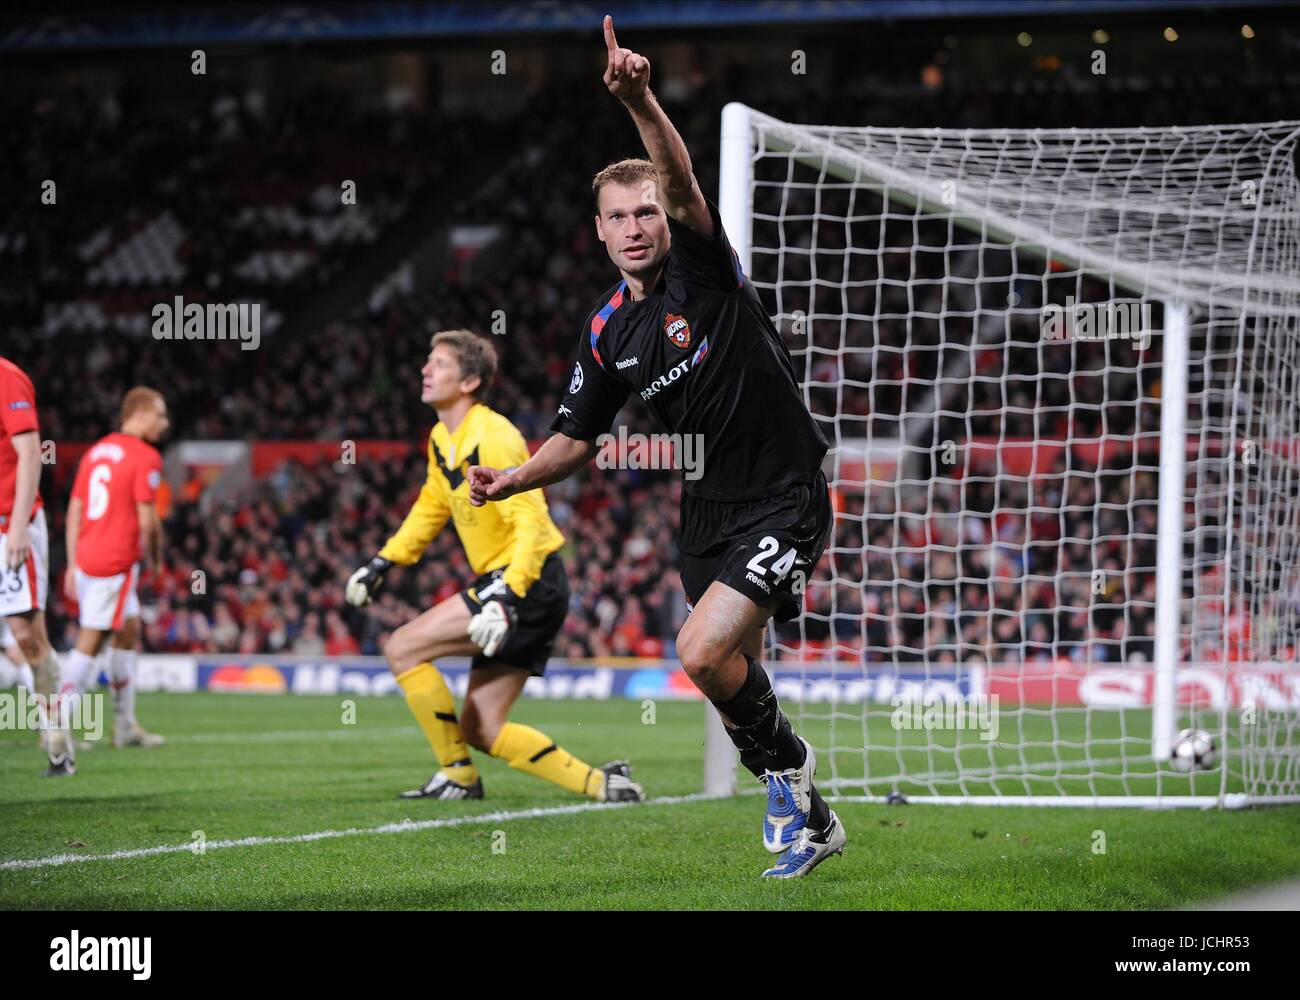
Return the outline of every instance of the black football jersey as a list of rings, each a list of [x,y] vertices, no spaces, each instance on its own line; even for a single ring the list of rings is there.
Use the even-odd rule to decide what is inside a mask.
[[[685,478],[684,493],[704,499],[739,502],[764,496],[815,477],[829,445],[802,400],[790,355],[728,242],[715,205],[709,201],[715,236],[710,240],[669,216],[670,248],[658,285],[642,299],[633,301],[625,280],[607,291],[583,325],[572,378],[550,429],[576,439],[592,440],[607,432],[631,392],[638,392],[662,428],[669,434],[700,435],[703,459],[699,478]]]

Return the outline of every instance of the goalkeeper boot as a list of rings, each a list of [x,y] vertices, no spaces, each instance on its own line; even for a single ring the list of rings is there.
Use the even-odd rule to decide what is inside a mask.
[[[812,780],[816,769],[816,759],[811,744],[800,738],[806,749],[806,759],[799,767],[776,771],[766,771],[761,779],[767,787],[768,804],[763,823],[763,845],[769,853],[779,854],[794,844],[802,830],[806,827],[811,807]]]
[[[827,827],[821,831],[813,831],[804,826],[795,841],[781,856],[772,867],[762,873],[765,878],[795,878],[807,875],[819,864],[830,856],[842,853],[847,839],[844,829],[835,812],[831,810]]]
[[[420,788],[408,790],[400,793],[398,798],[407,799],[429,798],[451,800],[461,799],[480,800],[484,798],[483,780],[477,779],[471,786],[456,782],[439,770]]]
[[[605,782],[601,800],[607,802],[644,802],[646,796],[641,786],[632,781],[630,775],[630,767],[626,761],[613,761],[601,766],[599,770],[605,774]]]

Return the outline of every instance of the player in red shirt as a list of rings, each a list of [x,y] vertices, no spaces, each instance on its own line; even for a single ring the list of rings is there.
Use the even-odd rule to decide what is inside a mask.
[[[135,716],[136,646],[139,634],[140,608],[136,589],[142,560],[147,567],[159,565],[161,550],[161,524],[154,504],[162,473],[162,457],[153,446],[170,427],[165,398],[153,388],[135,387],[124,396],[121,411],[121,429],[97,441],[81,459],[66,517],[67,572],[64,583],[65,594],[80,606],[78,641],[64,660],[64,691],[77,692],[94,673],[92,663],[111,635],[109,666],[115,713],[113,746],[159,746],[164,739],[141,728]]]
[[[38,487],[41,468],[39,425],[33,384],[27,374],[4,357],[0,357],[0,613],[32,670],[37,697],[50,706],[59,689],[60,667],[48,640],[44,616],[48,577],[48,531]],[[75,774],[74,750],[69,731],[58,728],[50,734],[48,776]]]

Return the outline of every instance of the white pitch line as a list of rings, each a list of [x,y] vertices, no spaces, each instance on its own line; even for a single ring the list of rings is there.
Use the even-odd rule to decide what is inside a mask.
[[[0,871],[27,870],[96,861],[112,861],[181,853],[199,853],[233,848],[306,843],[322,840],[361,836],[403,833],[487,823],[503,823],[517,820],[646,806],[671,805],[716,799],[721,797],[698,793],[684,796],[655,798],[643,803],[584,803],[565,806],[488,813],[442,819],[415,821],[407,820],[375,827],[320,831],[298,835],[248,837],[239,839],[208,841],[199,852],[195,843],[176,844],[117,851],[98,855],[63,854],[34,859],[13,859],[0,862]]]
[[[1090,777],[1118,778],[1123,776],[1095,771],[1095,767],[1127,762],[1137,758],[1129,757],[1112,757],[1108,758],[1092,758],[1063,759],[1019,764],[993,765],[987,767],[971,768],[964,771],[922,772],[871,777],[867,780],[874,783],[893,782],[909,782],[918,783],[930,780],[957,779],[964,777],[972,779],[997,778],[1006,773],[1025,773],[1056,768],[1066,769],[1059,777],[1075,780]],[[1078,774],[1068,772],[1070,767],[1079,768],[1093,768],[1094,771]]]

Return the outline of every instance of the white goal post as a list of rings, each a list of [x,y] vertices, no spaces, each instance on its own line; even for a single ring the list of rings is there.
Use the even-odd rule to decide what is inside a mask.
[[[943,803],[1226,807],[1300,800],[1300,185],[1297,181],[1298,122],[1131,129],[943,130],[798,125],[732,103],[723,110],[719,207],[731,244],[795,357],[806,402],[833,445],[825,463],[836,507],[836,531],[798,622],[770,628],[766,660],[786,711],[819,752],[818,786],[839,798]],[[705,792],[729,795],[735,788],[734,750],[709,710]],[[1175,734],[1186,727],[1211,732],[1219,753],[1211,768],[1182,774],[1170,765]]]

